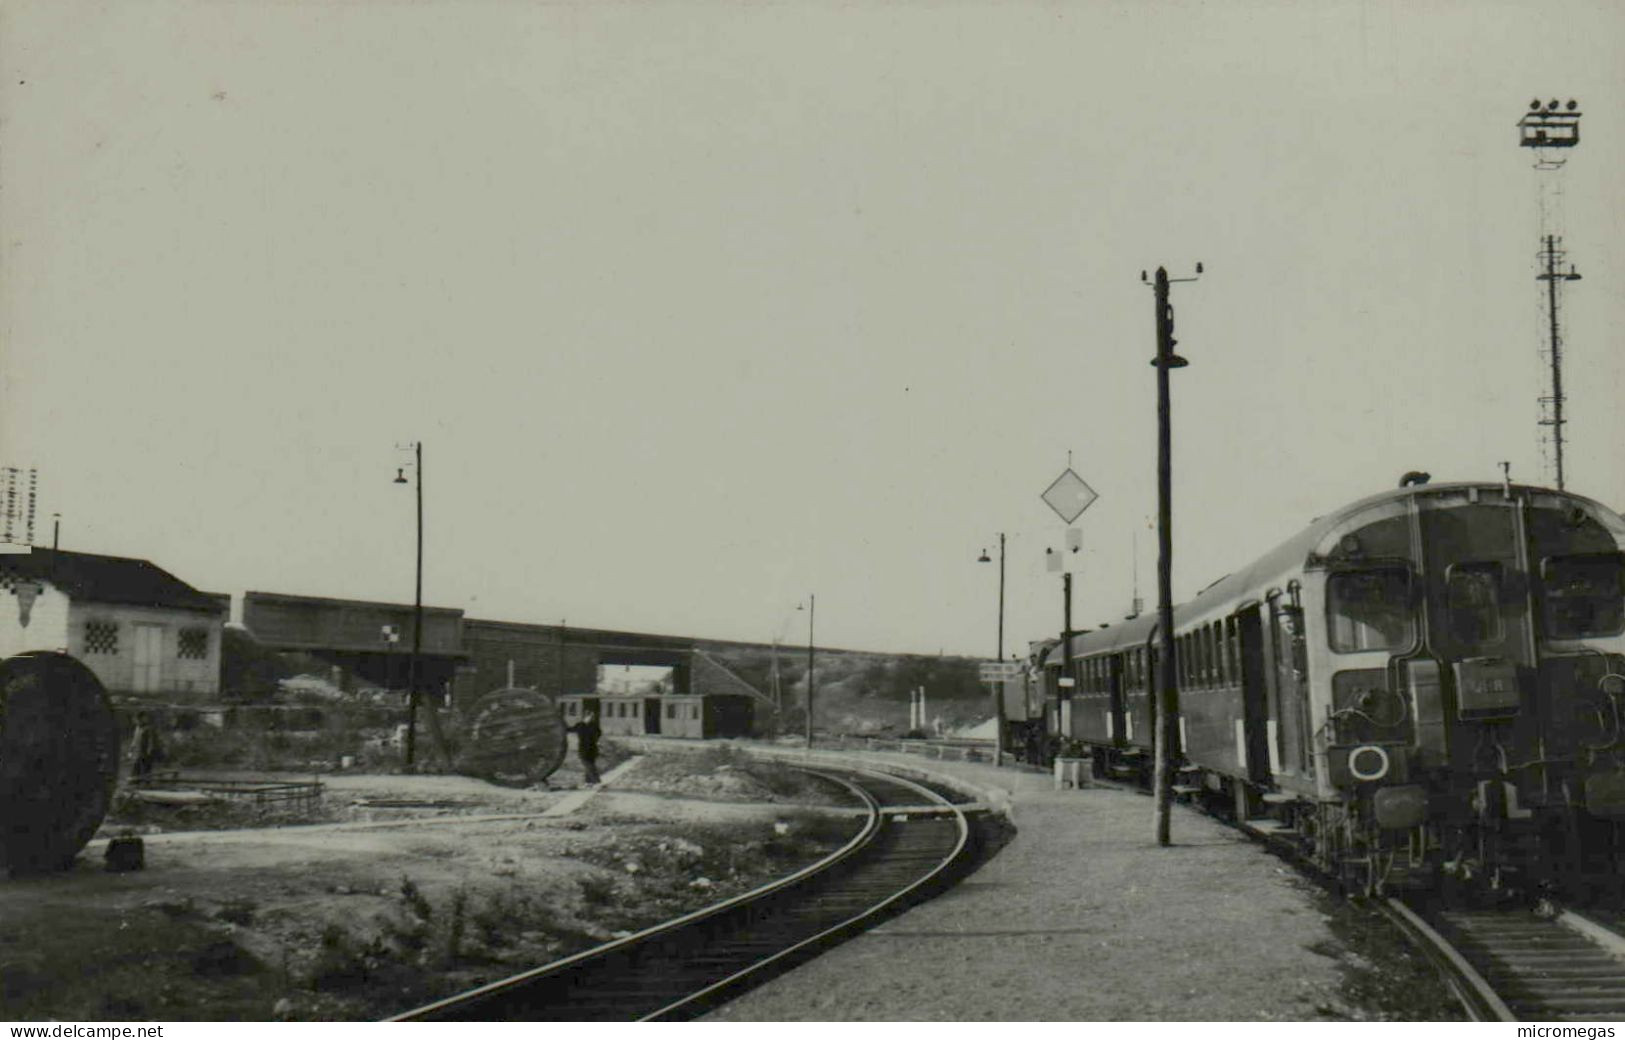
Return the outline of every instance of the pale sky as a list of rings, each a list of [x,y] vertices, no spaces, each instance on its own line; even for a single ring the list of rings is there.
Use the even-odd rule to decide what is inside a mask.
[[[797,602],[817,593],[817,642],[863,649],[993,654],[998,572],[974,559],[1009,532],[1006,652],[1060,628],[1060,582],[1041,562],[1064,528],[1038,497],[1068,461],[1102,496],[1083,518],[1074,621],[1087,626],[1127,612],[1137,537],[1141,595],[1155,602],[1154,314],[1141,269],[1207,274],[1174,290],[1185,369],[1175,374],[1176,595],[1186,597],[1328,511],[1422,468],[1439,480],[1499,478],[1545,484],[1535,418],[1544,387],[1536,177],[1514,126],[1533,97],[1581,100],[1583,141],[1565,171],[1568,254],[1585,278],[1567,291],[1568,488],[1625,507],[1625,198],[1625,7],[1617,3],[1311,3],[77,3],[12,1],[0,6],[0,407],[0,464],[40,467],[40,542],[61,512],[64,548],[150,558],[200,588],[411,600],[413,492],[392,484],[402,441],[426,444],[426,601],[489,617],[756,640],[807,638]]]

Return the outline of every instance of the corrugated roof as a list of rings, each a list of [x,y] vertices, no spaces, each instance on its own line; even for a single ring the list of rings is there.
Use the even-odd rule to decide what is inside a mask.
[[[218,615],[225,614],[218,599],[194,588],[149,561],[36,547],[30,553],[0,556],[0,572],[16,578],[25,578],[49,582],[76,601],[161,607]]]

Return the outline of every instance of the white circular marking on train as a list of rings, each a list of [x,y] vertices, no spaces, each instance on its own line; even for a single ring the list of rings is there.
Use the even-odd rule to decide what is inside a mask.
[[[1348,761],[1350,772],[1357,780],[1366,781],[1378,780],[1387,775],[1390,767],[1389,755],[1384,748],[1374,745],[1365,745],[1355,749],[1350,753]],[[1375,763],[1369,767],[1362,768],[1361,761],[1363,756],[1375,756]]]

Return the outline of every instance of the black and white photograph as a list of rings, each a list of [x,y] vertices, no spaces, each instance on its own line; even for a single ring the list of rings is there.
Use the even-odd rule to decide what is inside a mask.
[[[1041,1023],[1143,1023],[1158,1037],[1205,1023],[1354,1023],[1416,1035],[1454,1023],[1520,1023],[1521,1035],[1607,1037],[1625,1014],[1625,7],[1610,0],[776,0],[3,0],[0,4],[0,1017],[14,1036],[203,1039],[202,1022],[280,1031],[329,1023],[631,1023]]]

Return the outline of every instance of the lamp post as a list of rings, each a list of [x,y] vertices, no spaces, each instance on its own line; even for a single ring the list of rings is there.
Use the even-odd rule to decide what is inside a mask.
[[[810,593],[808,605],[809,627],[808,646],[807,651],[808,661],[805,732],[807,749],[811,749],[813,745],[814,679],[814,630],[816,597]]]
[[[423,479],[422,442],[416,442],[410,446],[414,453],[414,480],[408,481],[404,474],[404,467],[399,467],[394,483],[399,484],[415,483],[416,489],[416,565],[413,633],[408,672],[408,719],[404,755],[404,767],[409,772],[415,770],[416,731],[418,692],[418,668],[421,649],[422,614],[423,544]]]
[[[997,660],[1003,662],[1004,617],[1006,562],[1006,534],[999,532],[999,582]],[[996,681],[992,684],[993,690],[995,733],[994,766],[998,767],[1002,765],[1003,742],[1003,714],[1002,681]],[[984,548],[977,562],[988,563],[992,560]]]
[[[1158,407],[1159,595],[1158,634],[1159,638],[1158,707],[1155,723],[1155,764],[1154,787],[1156,843],[1169,846],[1173,769],[1173,740],[1178,731],[1179,696],[1176,683],[1171,582],[1172,556],[1170,372],[1189,363],[1174,352],[1174,315],[1169,299],[1171,282],[1197,280],[1193,278],[1170,279],[1165,268],[1157,268],[1154,281],[1157,354],[1151,363],[1157,370]],[[1204,271],[1201,262],[1195,268],[1197,277]],[[1148,280],[1142,270],[1142,281]]]

